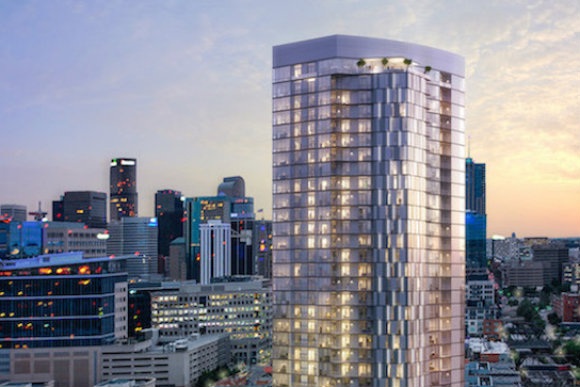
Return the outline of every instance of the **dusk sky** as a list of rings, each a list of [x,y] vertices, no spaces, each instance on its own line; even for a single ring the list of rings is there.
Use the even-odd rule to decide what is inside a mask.
[[[265,217],[271,217],[271,46],[333,34],[349,34],[407,41],[458,53],[466,58],[466,126],[474,161],[487,163],[487,189],[488,235],[516,232],[518,236],[580,236],[580,1],[510,1],[230,1],[0,1],[0,175],[2,183],[0,202],[26,204],[32,211],[40,199],[46,209],[66,190],[94,190],[108,192],[109,160],[117,156],[138,158],[139,214],[152,216],[155,190],[169,188],[181,190],[185,196],[213,195],[223,176],[242,175],[246,180],[247,195],[255,197],[256,209],[264,208]]]

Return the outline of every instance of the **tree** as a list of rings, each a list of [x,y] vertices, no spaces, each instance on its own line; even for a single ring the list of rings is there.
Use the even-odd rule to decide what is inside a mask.
[[[526,299],[524,299],[519,305],[517,309],[517,315],[531,322],[537,313],[533,304],[530,300]]]
[[[574,340],[570,340],[565,343],[564,348],[564,352],[566,353],[567,357],[573,364],[578,365],[580,364],[580,344]]]
[[[550,324],[555,325],[559,325],[561,322],[561,320],[555,312],[551,312],[547,317]]]
[[[512,299],[508,301],[508,305],[511,306],[517,306],[519,303],[520,302],[516,299]]]

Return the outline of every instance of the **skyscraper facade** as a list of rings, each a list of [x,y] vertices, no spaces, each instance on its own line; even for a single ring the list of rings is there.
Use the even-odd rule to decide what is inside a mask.
[[[169,247],[171,242],[175,239],[183,236],[183,202],[181,196],[181,192],[169,189],[157,191],[155,195],[155,215],[158,220],[158,230],[159,234],[158,241],[158,250],[159,256],[167,257],[169,254]]]
[[[107,241],[107,254],[119,256],[124,255],[142,255],[157,258],[157,253],[158,223],[156,218],[138,217],[127,217],[117,221],[111,222],[109,226],[109,233],[110,237]]]
[[[273,279],[274,299],[273,386],[399,386],[463,386],[464,374],[465,179],[464,142],[464,59],[454,54],[423,46],[387,40],[337,35],[274,47],[273,96]]]
[[[72,222],[78,222],[83,223],[89,227],[96,228],[106,228],[107,224],[106,209],[106,202],[107,200],[106,193],[91,191],[68,191],[62,196],[60,201],[53,201],[53,221]]]
[[[128,158],[111,159],[110,168],[110,221],[117,220],[123,217],[132,217],[138,215],[138,198],[136,178],[136,159]]]
[[[467,158],[466,161],[466,251],[466,265],[468,270],[487,267],[486,236],[486,169],[484,163],[475,163],[472,158]]]

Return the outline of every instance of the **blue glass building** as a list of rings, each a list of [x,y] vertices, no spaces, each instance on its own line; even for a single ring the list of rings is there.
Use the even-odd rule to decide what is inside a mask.
[[[115,314],[124,313],[121,303],[127,303],[127,276],[125,259],[106,257],[102,258],[84,259],[82,253],[66,253],[40,256],[34,258],[13,260],[0,262],[0,348],[22,348],[100,345],[113,343],[116,337],[126,337],[126,326],[115,326],[115,317],[120,317],[117,321],[127,321]]]
[[[0,258],[5,259],[25,258],[42,254],[43,242],[43,229],[47,224],[43,222],[29,221],[22,222],[0,221]]]
[[[487,267],[486,245],[486,170],[484,163],[475,163],[472,158],[467,158],[466,161],[466,259],[466,268],[483,268]]]

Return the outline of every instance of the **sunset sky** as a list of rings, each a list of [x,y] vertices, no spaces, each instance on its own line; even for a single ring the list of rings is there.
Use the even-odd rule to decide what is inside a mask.
[[[246,179],[247,195],[255,197],[256,209],[263,208],[267,218],[271,213],[271,82],[272,46],[336,33],[409,41],[458,53],[466,58],[467,88],[466,125],[474,161],[487,163],[488,235],[516,232],[518,236],[580,236],[580,1],[558,1],[338,1],[334,0],[300,1],[18,1],[0,0],[0,199],[0,203],[21,203],[33,210],[40,199],[46,208],[66,190],[108,190],[108,164],[111,157],[125,156],[138,158],[139,213],[145,216],[153,215],[153,196],[156,189],[171,188],[181,190],[187,196],[213,195],[222,176],[241,175]]]

